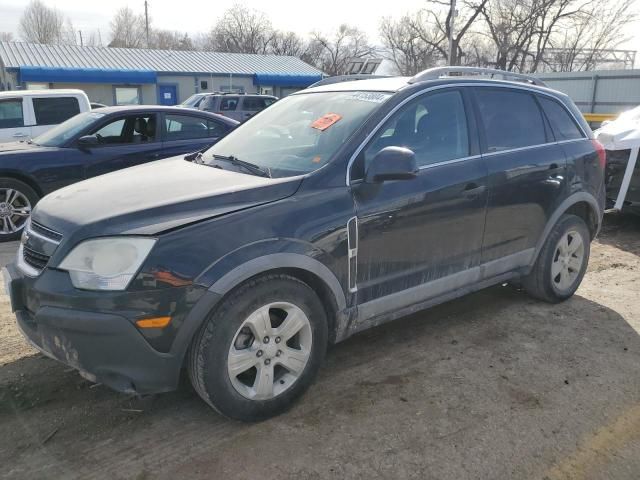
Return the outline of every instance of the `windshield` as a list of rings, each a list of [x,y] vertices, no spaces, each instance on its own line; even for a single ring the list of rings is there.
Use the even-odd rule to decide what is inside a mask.
[[[61,146],[81,131],[106,115],[104,113],[90,112],[86,112],[77,115],[47,131],[39,136],[35,137],[32,142],[38,145],[50,147],[59,147]]]
[[[187,99],[183,102],[181,104],[182,106],[191,107],[197,107],[202,100],[206,96],[202,94],[194,94]]]
[[[350,136],[391,94],[384,92],[349,92],[322,92],[291,95],[277,102],[230,133],[205,153],[203,159],[207,163],[214,161],[214,155],[232,157],[255,164],[270,172],[273,177],[281,177],[305,174],[318,169],[330,161],[338,149]]]

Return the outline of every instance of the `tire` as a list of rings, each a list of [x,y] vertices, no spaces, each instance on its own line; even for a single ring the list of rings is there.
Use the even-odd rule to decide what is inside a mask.
[[[318,297],[308,285],[290,275],[275,274],[261,276],[242,284],[225,297],[194,338],[188,354],[188,370],[192,385],[203,400],[224,416],[241,421],[259,421],[285,412],[306,390],[314,380],[326,353],[328,331],[326,313]],[[261,323],[259,319],[267,319],[269,324]]]
[[[33,208],[39,200],[39,196],[30,186],[23,182],[12,178],[0,177],[0,242],[5,242],[19,239],[25,224]]]
[[[564,214],[558,221],[548,236],[533,268],[529,275],[523,278],[523,286],[526,292],[536,298],[552,303],[557,303],[565,300],[572,296],[579,286],[587,269],[590,252],[590,243],[591,237],[588,227],[580,217],[570,214]]]

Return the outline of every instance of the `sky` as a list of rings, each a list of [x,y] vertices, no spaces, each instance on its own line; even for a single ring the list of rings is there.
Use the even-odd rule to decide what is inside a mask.
[[[381,18],[385,16],[398,17],[407,12],[416,11],[424,6],[424,0],[358,0],[318,0],[314,1],[294,0],[276,0],[269,2],[254,0],[244,0],[239,2],[249,7],[265,12],[271,20],[275,28],[287,31],[291,30],[303,36],[313,31],[331,33],[341,22],[355,25],[366,32],[373,42],[379,44],[378,29]],[[224,10],[232,6],[238,0],[148,0],[150,17],[155,28],[184,31],[191,35],[209,31]],[[127,1],[123,0],[43,0],[47,5],[54,6],[71,19],[75,28],[83,31],[85,38],[93,31],[99,30],[105,45],[109,35],[109,22],[116,11],[123,6],[128,6],[135,11],[142,13],[144,9],[144,0]],[[0,0],[0,31],[12,32],[18,38],[18,22],[23,9],[28,4],[28,0]],[[640,50],[640,31],[636,29],[636,36],[623,47]]]

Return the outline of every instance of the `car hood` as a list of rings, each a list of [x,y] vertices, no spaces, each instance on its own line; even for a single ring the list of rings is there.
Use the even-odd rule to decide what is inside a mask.
[[[181,157],[175,157],[118,171],[74,184],[56,191],[43,198],[33,211],[32,220],[60,233],[68,239],[72,236],[77,240],[88,237],[121,234],[153,235],[188,224],[247,208],[275,201],[292,195],[300,185],[301,178],[270,179],[211,167],[186,161]]]
[[[7,154],[13,154],[23,152],[30,153],[38,151],[48,151],[57,147],[49,147],[41,146],[31,143],[20,141],[22,142],[16,142],[0,143],[0,155]]]

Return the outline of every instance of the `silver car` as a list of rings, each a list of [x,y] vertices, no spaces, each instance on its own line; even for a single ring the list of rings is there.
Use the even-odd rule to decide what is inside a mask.
[[[220,114],[242,122],[277,101],[277,97],[267,95],[251,94],[204,94],[200,93],[191,97],[182,105],[201,110]],[[190,99],[196,100],[189,103]]]

